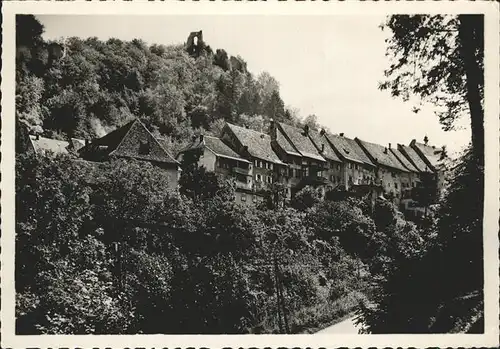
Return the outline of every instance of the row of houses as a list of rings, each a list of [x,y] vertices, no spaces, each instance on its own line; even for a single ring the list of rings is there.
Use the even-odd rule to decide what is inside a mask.
[[[274,183],[282,183],[287,189],[287,195],[289,199],[297,192],[306,186],[313,186],[323,191],[327,189],[350,193],[372,193],[401,205],[406,209],[419,207],[415,193],[424,185],[435,187],[436,196],[444,185],[444,171],[443,161],[446,156],[444,149],[428,145],[427,139],[422,144],[413,139],[408,146],[400,144],[384,146],[356,138],[352,139],[342,134],[334,135],[323,130],[319,131],[311,129],[307,126],[299,128],[283,123],[271,121],[269,133],[264,133],[227,123],[219,137],[200,136],[193,140],[191,145],[178,154],[177,159],[182,160],[183,155],[191,151],[202,149],[199,164],[221,175],[234,177],[237,184],[237,202],[261,202]]]
[[[327,190],[342,193],[362,193],[391,200],[405,209],[412,207],[417,211],[420,206],[415,193],[424,185],[436,186],[436,194],[444,186],[444,173],[443,160],[446,156],[444,149],[429,146],[426,139],[423,144],[413,140],[407,145],[398,144],[385,146],[346,136],[342,133],[336,134],[311,129],[307,126],[300,128],[283,123],[271,121],[268,133],[259,132],[248,128],[226,123],[219,137],[200,135],[193,138],[190,145],[174,156],[168,150],[168,145],[153,136],[140,120],[136,119],[100,138],[87,142],[82,140],[60,141],[31,135],[29,140],[33,151],[73,152],[83,159],[91,161],[107,161],[112,158],[131,158],[151,162],[168,173],[170,186],[175,190],[182,170],[181,165],[186,154],[197,153],[197,163],[224,177],[233,179],[235,184],[235,200],[242,204],[253,204],[263,201],[275,183],[280,183],[286,192],[287,200],[304,187],[312,186],[325,195]]]

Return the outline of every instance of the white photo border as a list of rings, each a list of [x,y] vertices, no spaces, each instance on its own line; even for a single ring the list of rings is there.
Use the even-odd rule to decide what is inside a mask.
[[[71,2],[61,1],[3,1],[1,93],[2,118],[1,129],[1,286],[1,347],[24,348],[67,347],[116,348],[135,347],[152,348],[175,347],[274,347],[473,347],[495,347],[499,345],[499,192],[499,114],[499,34],[500,10],[498,2],[440,1],[369,2],[365,1],[331,2],[307,1],[244,1],[240,2],[212,1],[133,1],[75,1]],[[436,14],[479,13],[485,15],[485,157],[484,236],[484,280],[485,334],[452,334],[346,335],[310,334],[284,335],[29,335],[15,335],[15,286],[14,282],[15,232],[14,140],[15,110],[15,14],[35,14],[140,15],[311,15],[349,15],[394,14],[404,14],[417,13]]]

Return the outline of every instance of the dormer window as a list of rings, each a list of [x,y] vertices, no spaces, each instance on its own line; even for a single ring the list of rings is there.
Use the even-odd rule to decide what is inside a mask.
[[[148,155],[150,152],[150,145],[149,141],[140,141],[139,150],[139,154],[142,155]]]

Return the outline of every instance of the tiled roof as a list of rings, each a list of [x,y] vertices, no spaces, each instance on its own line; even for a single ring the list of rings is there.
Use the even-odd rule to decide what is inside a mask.
[[[264,160],[280,164],[282,164],[282,162],[274,151],[271,146],[271,138],[269,135],[256,131],[231,124],[227,123],[228,128],[230,129],[243,146],[246,146],[251,156]]]
[[[364,141],[357,139],[358,141],[371,156],[378,164],[382,165],[396,169],[400,171],[409,172],[398,159],[388,148],[381,145]]]
[[[288,140],[285,136],[282,131],[279,127],[276,127],[276,141],[278,144],[286,153],[297,156],[302,156],[298,151]]]
[[[402,144],[398,144],[398,148],[405,156],[407,158],[411,161],[420,172],[432,172],[432,171],[422,158],[420,157],[412,147],[403,145]]]
[[[415,172],[416,173],[420,172],[405,156],[399,149],[391,148],[390,150],[400,162],[401,163],[402,163],[405,168],[411,172]]]
[[[37,137],[33,135],[29,135],[34,148],[37,153],[52,152],[56,154],[62,154],[60,153],[68,154],[67,148],[70,142],[65,141],[52,139],[43,137]]]
[[[318,132],[313,130],[309,130],[309,135],[321,155],[325,158],[334,161],[341,162],[341,160],[340,159],[332,148],[330,144],[326,139],[324,135],[322,135]],[[321,150],[323,146],[324,151],[322,153]]]
[[[85,141],[81,139],[73,138],[71,138],[71,148],[75,150],[78,150],[84,147],[85,145]]]
[[[328,134],[325,135],[329,141],[345,159],[356,162],[373,166],[375,166],[369,158],[364,152],[356,141],[343,136]]]
[[[244,159],[238,154],[234,151],[219,138],[210,136],[204,136],[204,145],[218,155],[223,157],[235,159],[240,161],[249,162],[245,159]],[[199,142],[199,137],[198,140]]]
[[[95,140],[90,144],[79,150],[83,157],[97,155],[100,157],[107,156],[113,156],[165,163],[179,164],[170,154],[147,129],[144,124],[136,118],[123,126],[109,133],[105,136]],[[148,149],[143,153],[140,150],[143,145]]]
[[[299,151],[302,156],[321,161],[326,161],[319,153],[317,149],[311,140],[303,130],[299,128],[282,123],[279,123],[280,128],[292,143],[295,148]]]
[[[412,142],[413,146],[419,149],[427,159],[432,166],[436,168],[437,167],[438,167],[442,164],[441,155],[442,149],[440,148],[430,146],[417,142]]]

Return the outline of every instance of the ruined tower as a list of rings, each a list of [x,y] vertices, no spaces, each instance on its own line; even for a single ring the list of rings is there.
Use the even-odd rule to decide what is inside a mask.
[[[201,30],[196,32],[191,32],[188,38],[186,43],[186,47],[188,54],[194,57],[198,57],[203,49],[204,48],[203,35]]]

